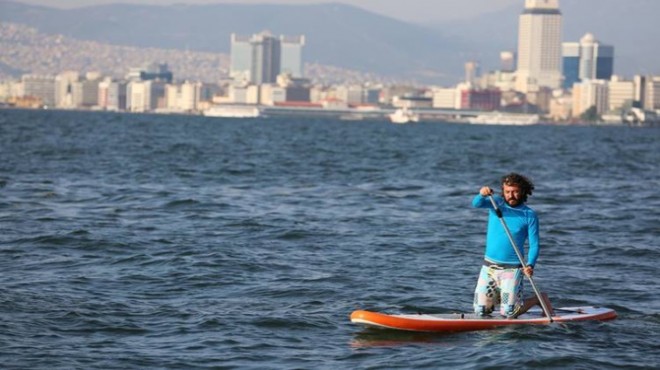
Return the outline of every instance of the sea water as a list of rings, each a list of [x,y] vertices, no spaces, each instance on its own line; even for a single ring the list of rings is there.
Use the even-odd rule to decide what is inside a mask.
[[[225,368],[284,369],[399,368],[657,368],[660,364],[660,293],[658,275],[660,251],[660,128],[573,126],[508,127],[442,123],[393,125],[385,121],[348,122],[328,119],[280,118],[239,120],[196,117],[71,112],[0,110],[0,367],[34,369]],[[615,308],[620,316],[616,321],[512,327],[481,332],[435,335],[366,330],[349,322],[348,315],[357,308],[394,313],[446,313],[471,311],[472,296],[483,255],[487,214],[469,205],[481,186],[497,187],[500,176],[515,170],[532,178],[537,187],[527,203],[539,213],[542,248],[534,280],[557,307],[593,305]]]

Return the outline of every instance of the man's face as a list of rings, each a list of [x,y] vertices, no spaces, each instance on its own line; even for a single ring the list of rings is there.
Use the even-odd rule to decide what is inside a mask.
[[[521,204],[522,194],[520,187],[513,185],[508,185],[504,184],[502,187],[503,196],[507,204],[513,207],[517,206]]]

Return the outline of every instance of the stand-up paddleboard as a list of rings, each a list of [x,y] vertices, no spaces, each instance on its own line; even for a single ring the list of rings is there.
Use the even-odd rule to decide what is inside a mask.
[[[393,315],[361,310],[354,311],[350,317],[352,323],[381,328],[410,331],[425,332],[453,332],[483,330],[512,325],[537,324],[547,324],[551,321],[543,315],[540,309],[534,308],[514,319],[509,319],[499,316],[489,316],[481,317],[474,314],[397,314]],[[555,314],[551,319],[558,323],[567,322],[597,320],[602,321],[615,319],[617,315],[614,310],[602,307],[570,307],[566,308],[554,308]]]

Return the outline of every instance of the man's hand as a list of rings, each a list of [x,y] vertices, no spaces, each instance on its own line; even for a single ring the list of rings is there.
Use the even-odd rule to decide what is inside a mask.
[[[523,268],[523,272],[526,276],[531,277],[533,276],[534,271],[533,267],[529,266],[525,266],[527,267]]]
[[[479,192],[482,197],[487,197],[494,194],[494,191],[489,187],[485,186],[481,188]]]

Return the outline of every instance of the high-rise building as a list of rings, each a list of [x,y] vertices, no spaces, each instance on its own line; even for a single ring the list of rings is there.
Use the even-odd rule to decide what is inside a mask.
[[[249,36],[231,34],[230,77],[238,82],[248,82],[256,84],[275,83],[278,75],[286,72],[296,79],[303,77],[302,49],[305,44],[305,36],[284,36],[276,37],[266,32]]]
[[[567,42],[562,44],[563,70],[564,77],[563,88],[571,88],[574,83],[587,79],[595,79],[608,80],[613,76],[614,54],[614,47],[602,44],[596,40],[592,33],[588,33],[578,42]]]
[[[279,39],[268,33],[263,33],[253,36],[251,40],[252,48],[251,77],[251,82],[256,84],[275,83],[277,78],[281,70],[281,43]]]
[[[525,0],[525,9],[520,17],[518,47],[518,55],[516,89],[524,93],[539,91],[539,87],[560,88],[562,79],[561,66],[562,17],[559,7],[559,0]]]
[[[250,76],[252,57],[252,46],[250,40],[250,36],[242,35],[238,35],[233,33],[231,34],[230,55],[230,77],[236,81],[250,81]]]
[[[297,78],[302,78],[304,74],[302,60],[302,50],[305,44],[305,36],[302,35],[298,36],[280,36],[281,46],[281,72],[291,74],[292,77]]]

